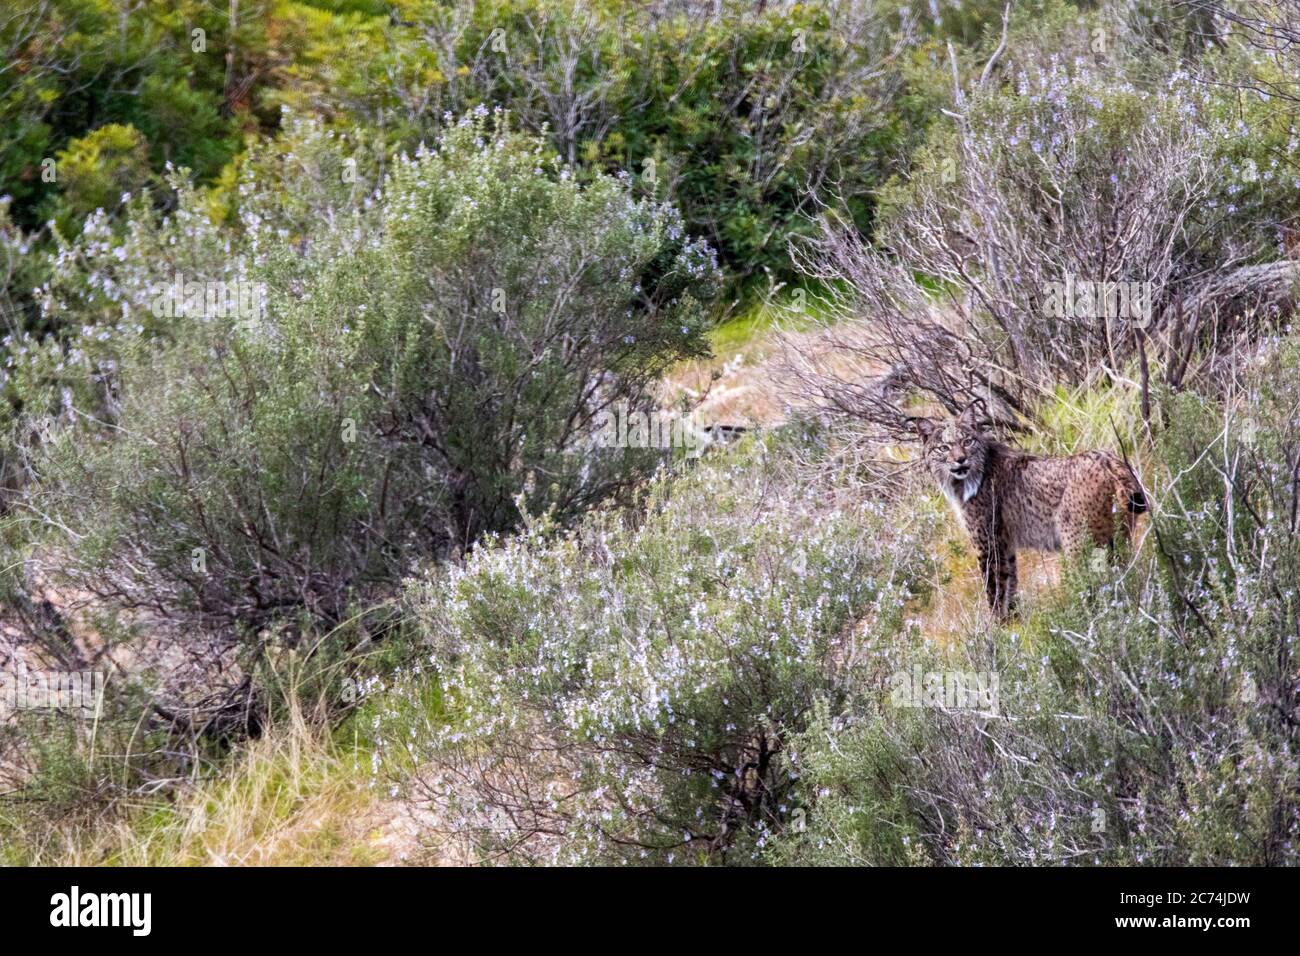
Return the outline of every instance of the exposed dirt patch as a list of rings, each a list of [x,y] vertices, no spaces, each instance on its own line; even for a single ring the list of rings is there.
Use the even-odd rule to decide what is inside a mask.
[[[681,363],[668,377],[664,385],[663,399],[672,405],[683,399],[696,410],[702,425],[773,426],[785,423],[793,409],[816,406],[820,403],[801,386],[800,379],[813,375],[828,375],[845,382],[861,382],[879,374],[880,368],[852,349],[856,336],[866,334],[848,326],[818,326],[808,331],[767,331],[729,356]]]

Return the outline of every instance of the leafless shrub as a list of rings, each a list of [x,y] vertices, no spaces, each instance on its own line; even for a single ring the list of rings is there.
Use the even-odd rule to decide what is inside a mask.
[[[1001,365],[992,343],[967,326],[961,314],[930,298],[909,269],[891,257],[880,254],[850,230],[827,223],[818,242],[798,250],[801,268],[808,274],[829,283],[843,283],[848,289],[831,285],[831,312],[842,317],[838,326],[806,344],[788,338],[784,366],[790,378],[816,406],[871,421],[882,427],[887,437],[907,437],[912,433],[902,406],[908,395],[923,391],[948,411],[956,412],[976,396],[984,397],[990,407],[1003,410],[1002,420],[1012,420],[1022,406],[1014,388],[1015,378]],[[822,353],[830,351],[852,355],[858,369],[874,370],[874,378],[837,376]]]
[[[1224,2],[1220,0],[1180,0],[1171,5],[1175,15],[1181,15],[1204,36],[1221,44],[1231,37],[1259,54],[1272,69],[1255,71],[1246,85],[1258,92],[1294,103],[1300,103],[1300,5],[1296,0],[1248,0],[1244,2]]]
[[[861,327],[845,345],[880,371],[869,381],[803,374],[806,391],[822,404],[869,418],[894,432],[906,421],[898,403],[911,393],[922,393],[951,411],[980,396],[1008,425],[1059,384],[1084,386],[1115,378],[1141,352],[1181,383],[1193,356],[1241,316],[1282,315],[1294,302],[1295,263],[1258,264],[1259,239],[1228,227],[1232,206],[1219,201],[1226,171],[1221,145],[1227,133],[1213,116],[1206,90],[1175,72],[1161,89],[1144,87],[1080,59],[1007,67],[1009,90],[992,86],[1000,47],[969,90],[955,83],[950,132],[897,192],[875,243],[868,244],[830,210],[823,217],[821,234],[793,250],[800,269],[829,288],[828,311]],[[1128,306],[1117,292],[1134,289]]]

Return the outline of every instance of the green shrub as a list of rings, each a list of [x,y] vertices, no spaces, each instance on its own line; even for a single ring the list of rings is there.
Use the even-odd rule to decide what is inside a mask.
[[[435,148],[397,162],[379,195],[332,177],[289,196],[277,213],[269,196],[245,203],[243,230],[230,235],[207,223],[200,196],[182,190],[177,214],[160,225],[144,211],[121,238],[95,234],[72,260],[83,267],[50,293],[67,309],[117,309],[130,318],[116,327],[89,329],[115,343],[106,369],[112,400],[106,420],[70,415],[39,471],[38,507],[55,533],[41,550],[44,569],[112,606],[147,614],[184,632],[250,638],[265,629],[337,625],[420,558],[456,552],[485,532],[510,530],[523,513],[549,511],[563,522],[626,485],[655,459],[635,450],[594,461],[586,453],[593,418],[612,401],[644,402],[647,387],[666,362],[703,351],[705,324],[694,294],[710,295],[715,276],[709,249],[686,236],[672,210],[634,199],[624,184],[603,177],[584,185],[532,142],[481,116],[454,125]],[[159,287],[170,287],[181,260],[192,263],[184,281],[228,281],[265,292],[265,312],[158,316]],[[340,141],[312,126],[300,141],[311,150],[284,157],[297,168],[344,169]],[[317,211],[306,234],[288,229],[304,202]]]
[[[161,174],[168,163],[191,167],[199,180],[207,180],[238,151],[245,127],[257,125],[241,95],[258,75],[266,76],[263,59],[271,38],[267,30],[269,3],[243,4],[233,24],[227,12],[196,3],[147,0],[125,18],[117,6],[105,0],[12,0],[0,25],[0,59],[12,67],[0,75],[0,117],[8,134],[0,144],[0,179],[13,199],[14,220],[30,230],[57,216],[66,231],[77,217],[99,206],[115,205],[126,186],[115,173],[108,182],[89,182],[89,192],[72,196],[73,208],[62,208],[63,169],[54,183],[42,178],[42,162],[63,153],[74,164],[89,159],[87,139],[120,153],[123,145],[103,142],[101,129],[130,127],[143,135],[143,154],[129,143],[132,167],[139,160],[146,175]],[[203,49],[196,49],[195,29],[203,31]]]
[[[793,277],[786,248],[788,238],[806,229],[821,187],[832,182],[864,228],[870,224],[873,191],[927,119],[923,103],[900,99],[901,78],[887,67],[909,40],[916,21],[889,4],[844,3],[776,5],[764,10],[733,0],[709,6],[707,13],[657,1],[644,5],[566,0],[482,0],[456,5],[410,0],[401,4],[397,27],[383,17],[329,17],[301,7],[292,12],[296,84],[268,94],[274,101],[333,116],[361,117],[372,128],[382,110],[389,123],[382,135],[411,144],[434,133],[439,116],[482,106],[504,106],[529,131],[546,137],[562,158],[589,171],[632,174],[646,194],[671,201],[682,211],[688,229],[716,248],[733,288]],[[342,55],[366,67],[342,69]]]
[[[56,166],[61,195],[58,202],[57,222],[62,232],[69,233],[79,228],[86,215],[98,209],[113,211],[132,192],[144,186],[149,176],[147,144],[139,131],[128,125],[108,124],[70,143],[67,148],[56,155]]]

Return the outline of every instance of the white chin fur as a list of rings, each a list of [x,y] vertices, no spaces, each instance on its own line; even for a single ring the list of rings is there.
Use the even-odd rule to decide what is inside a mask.
[[[968,501],[978,493],[981,483],[980,477],[969,474],[964,479],[945,482],[943,488],[945,494],[954,505]]]

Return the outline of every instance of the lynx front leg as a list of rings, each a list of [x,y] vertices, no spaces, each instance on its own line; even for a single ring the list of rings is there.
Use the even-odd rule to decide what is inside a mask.
[[[999,620],[1007,620],[1014,609],[1018,580],[1016,557],[1015,551],[1005,545],[980,550],[980,566],[990,607]]]

